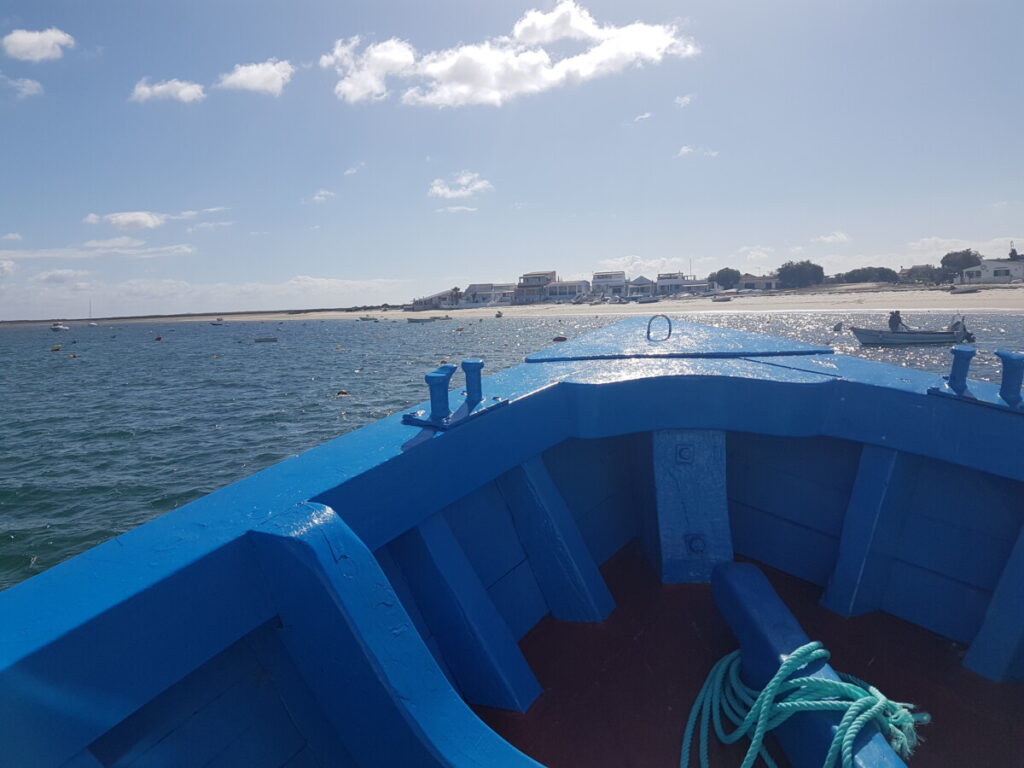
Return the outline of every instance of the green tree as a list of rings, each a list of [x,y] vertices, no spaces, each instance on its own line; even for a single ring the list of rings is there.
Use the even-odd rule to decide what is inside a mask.
[[[778,268],[779,287],[784,288],[797,288],[824,283],[824,271],[821,266],[806,260],[799,262],[787,262]]]
[[[899,276],[895,271],[889,268],[881,267],[862,267],[837,276],[837,282],[851,283],[882,282],[895,283],[899,281]]]
[[[944,272],[941,268],[930,265],[915,265],[908,269],[905,278],[906,282],[920,282],[937,284],[942,282]]]
[[[714,282],[722,288],[727,290],[732,288],[738,283],[741,277],[741,273],[737,270],[732,268],[724,268],[712,273],[708,277],[708,282]]]
[[[942,267],[951,277],[953,273],[959,274],[965,269],[978,265],[981,261],[981,257],[979,253],[971,249],[965,249],[961,251],[949,252],[943,256],[940,263]]]

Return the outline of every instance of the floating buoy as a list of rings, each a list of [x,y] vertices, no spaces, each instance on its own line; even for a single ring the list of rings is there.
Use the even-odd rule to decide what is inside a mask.
[[[335,345],[335,350],[340,350],[342,349],[341,345]]]
[[[51,352],[57,352],[61,351],[62,347],[61,345],[55,345],[51,347]]]
[[[459,327],[455,329],[457,333],[458,332],[462,332],[464,331],[464,327]]]
[[[157,336],[156,338],[155,336],[155,341],[160,342],[158,341],[162,341],[162,336]]]
[[[76,359],[78,355],[74,354],[69,354],[68,357],[72,359]]]
[[[561,336],[557,336],[552,339],[552,341],[557,342],[563,342],[567,341],[567,337]]]
[[[348,396],[349,392],[348,391],[344,389],[339,389],[336,396]]]

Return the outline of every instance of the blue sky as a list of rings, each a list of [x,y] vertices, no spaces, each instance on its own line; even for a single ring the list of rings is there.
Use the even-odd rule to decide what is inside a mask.
[[[936,262],[946,251],[972,246],[993,257],[1005,256],[1011,238],[1023,243],[1024,5],[1018,2],[609,2],[304,1],[154,3],[9,0],[0,9],[0,319],[85,316],[91,300],[95,315],[272,309],[400,302],[457,284],[514,281],[521,272],[554,268],[565,278],[588,277],[593,270],[623,268],[633,276],[681,269],[702,275],[724,266],[767,273],[786,260],[811,258],[831,273],[859,266]]]

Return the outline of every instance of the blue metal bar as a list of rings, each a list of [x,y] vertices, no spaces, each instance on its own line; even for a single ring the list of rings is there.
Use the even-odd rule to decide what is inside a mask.
[[[440,365],[436,370],[426,374],[425,379],[429,389],[431,409],[430,421],[441,421],[449,416],[451,412],[449,405],[449,383],[456,370],[456,366],[451,364]]]
[[[996,350],[995,354],[1001,359],[1003,365],[1002,372],[1002,378],[999,395],[1010,407],[1016,407],[1022,402],[1021,388],[1024,377],[1024,354],[1011,352],[1004,350]]]
[[[948,385],[956,394],[961,395],[967,390],[967,378],[972,358],[976,353],[976,348],[964,345],[956,345],[951,350],[953,361],[948,379]]]
[[[481,372],[485,362],[478,358],[470,358],[462,361],[461,366],[465,374],[466,382],[467,403],[471,409],[482,400],[482,376]]]

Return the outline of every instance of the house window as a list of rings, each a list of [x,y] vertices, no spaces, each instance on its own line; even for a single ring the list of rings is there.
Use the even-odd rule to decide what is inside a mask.
[[[981,271],[971,270],[965,272],[966,276],[971,278],[980,277],[981,275]]]
[[[997,269],[993,271],[993,275],[997,277],[1002,276],[1006,276],[1006,277],[1010,276],[1010,269]]]

